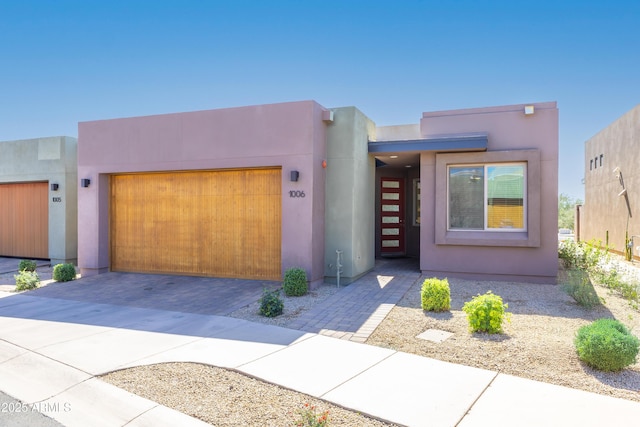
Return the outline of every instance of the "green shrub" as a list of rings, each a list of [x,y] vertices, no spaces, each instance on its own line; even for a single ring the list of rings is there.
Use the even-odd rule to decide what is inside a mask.
[[[600,240],[592,240],[586,243],[582,241],[578,242],[571,240],[565,240],[559,243],[558,250],[558,256],[562,261],[565,268],[571,269],[576,268],[588,270],[594,269],[602,261],[606,261],[609,255],[607,248],[602,248]]]
[[[263,295],[260,300],[260,314],[261,314],[267,317],[275,317],[283,313],[284,304],[280,297],[280,289],[272,290],[264,289]]]
[[[32,272],[36,270],[36,262],[31,260],[20,260],[18,270],[21,271],[30,271]]]
[[[619,371],[628,366],[636,362],[636,357],[639,350],[640,342],[637,337],[631,334],[623,324],[616,320],[612,319],[599,319],[592,323],[581,327],[578,331],[574,342],[579,358],[588,365],[596,369],[603,371]]]
[[[502,324],[503,320],[510,321],[510,313],[506,312],[509,304],[504,304],[501,297],[489,291],[486,294],[473,297],[471,301],[465,302],[462,309],[467,315],[469,325],[469,329],[473,332],[486,332],[492,334],[502,332]]]
[[[562,285],[563,290],[567,293],[580,305],[587,308],[592,308],[601,304],[600,298],[597,294],[590,279],[589,275],[586,271],[578,269],[572,269],[567,272],[567,282]]]
[[[301,296],[305,295],[308,291],[306,272],[304,269],[295,267],[297,268],[291,268],[285,271],[284,279],[283,284],[283,289],[286,296]]]
[[[422,309],[428,311],[437,311],[435,312],[448,311],[450,308],[450,304],[451,300],[450,295],[450,289],[448,281],[446,278],[441,280],[436,278],[429,278],[424,281],[422,285],[421,292]]]
[[[35,271],[21,270],[18,274],[14,276],[16,283],[16,291],[21,291],[33,289],[37,288],[40,280],[38,275]]]
[[[76,276],[76,272],[75,268],[73,264],[58,264],[54,266],[53,273],[53,280],[60,282],[64,282],[74,280]]]

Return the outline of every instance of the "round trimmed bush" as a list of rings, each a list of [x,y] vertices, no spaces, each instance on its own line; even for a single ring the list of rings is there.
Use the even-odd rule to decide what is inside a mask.
[[[430,311],[440,312],[449,310],[451,301],[449,284],[447,279],[428,278],[423,282],[421,290],[421,304],[423,310]]]
[[[574,342],[579,358],[593,368],[603,371],[619,371],[628,366],[635,363],[640,344],[640,340],[632,334],[628,330],[622,323],[613,319],[599,319],[588,325],[583,326],[579,329]]]
[[[261,314],[267,317],[275,317],[282,314],[283,310],[284,304],[279,295],[280,290],[272,290],[264,289],[263,295],[260,300],[260,314]]]
[[[74,280],[76,276],[76,272],[75,268],[73,264],[58,264],[54,266],[53,273],[53,280],[60,282],[64,282]]]
[[[295,267],[297,268],[291,268],[285,271],[284,279],[283,284],[283,289],[286,296],[301,296],[305,295],[308,291],[306,272],[304,269]]]
[[[36,270],[36,262],[32,260],[20,260],[18,270],[21,271],[30,271],[32,272]]]
[[[486,332],[490,334],[502,333],[502,323],[505,318],[508,322],[510,318],[510,313],[506,312],[509,304],[504,304],[501,297],[489,291],[487,293],[473,297],[471,301],[465,302],[462,309],[467,315],[469,325],[469,329],[473,332]]]

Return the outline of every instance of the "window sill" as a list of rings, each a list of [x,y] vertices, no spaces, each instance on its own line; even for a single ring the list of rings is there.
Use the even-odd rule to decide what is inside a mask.
[[[455,231],[447,231],[444,233],[436,236],[436,245],[480,246],[509,247],[540,247],[539,239],[533,239],[527,231],[517,232],[507,232],[477,231],[467,231],[457,230]]]

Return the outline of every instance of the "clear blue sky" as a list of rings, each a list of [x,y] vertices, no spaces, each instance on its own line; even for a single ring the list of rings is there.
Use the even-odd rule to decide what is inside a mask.
[[[102,0],[0,0],[0,141],[54,135],[77,136],[77,122],[82,121],[311,99],[327,107],[355,105],[379,125],[417,123],[425,111],[549,101],[557,101],[560,111],[560,192],[583,199],[584,142],[640,102],[640,1],[537,1],[323,0],[228,0],[224,1]]]

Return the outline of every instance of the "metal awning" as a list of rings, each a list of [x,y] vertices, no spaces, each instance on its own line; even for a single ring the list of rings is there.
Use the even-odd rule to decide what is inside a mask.
[[[431,151],[444,152],[471,151],[486,151],[488,146],[488,135],[485,133],[475,133],[473,134],[447,135],[414,140],[374,141],[368,142],[368,149],[369,153],[391,153]]]

